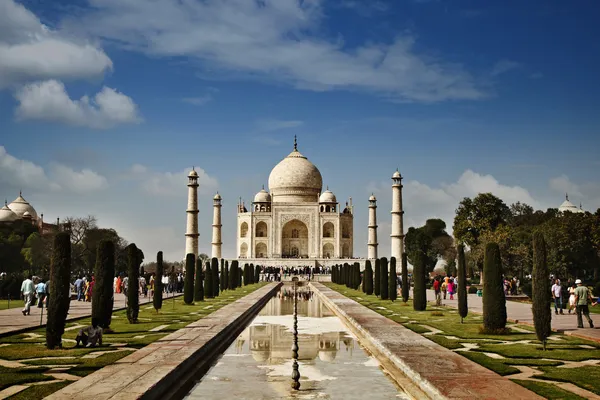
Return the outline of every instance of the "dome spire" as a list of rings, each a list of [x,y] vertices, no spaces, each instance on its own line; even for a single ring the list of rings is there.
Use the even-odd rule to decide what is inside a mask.
[[[568,195],[568,193],[567,192],[565,198],[566,196],[566,201],[568,201],[569,200]]]
[[[294,151],[297,151],[297,137],[298,136],[294,135]]]

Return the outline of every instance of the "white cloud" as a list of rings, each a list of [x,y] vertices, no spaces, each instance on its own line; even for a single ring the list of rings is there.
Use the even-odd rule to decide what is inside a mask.
[[[570,195],[581,197],[583,196],[579,186],[575,183],[570,181],[568,176],[564,174],[563,175],[550,179],[549,184],[550,188],[555,191],[562,194],[568,193]]]
[[[64,165],[53,163],[50,167],[51,174],[56,182],[58,182],[61,187],[75,193],[85,194],[108,188],[108,182],[105,177],[89,169],[84,169],[80,171],[76,171]]]
[[[262,131],[273,131],[285,129],[295,128],[299,127],[303,125],[303,121],[297,120],[285,120],[269,119],[264,120],[260,120],[256,122],[258,129]]]
[[[131,172],[137,174],[144,175],[141,186],[146,193],[159,196],[179,196],[186,195],[186,192],[181,189],[187,185],[189,170],[185,170],[177,172],[155,172],[144,166],[137,164],[132,167]],[[201,168],[195,167],[195,170],[198,174],[199,194],[212,194],[218,189],[218,183],[216,178],[210,176]],[[135,175],[129,177],[132,179]]]
[[[67,36],[61,32],[53,30],[41,23],[39,19],[22,5],[12,0],[1,0],[0,5],[0,89],[16,84],[34,80],[49,79],[74,79],[100,77],[107,71],[112,69],[112,61],[101,49],[89,43],[84,43]]]
[[[16,113],[18,119],[23,120],[29,119],[50,121],[63,123],[76,126],[84,126],[96,129],[105,129],[119,124],[138,123],[141,119],[138,114],[138,108],[131,98],[111,88],[105,86],[91,100],[87,95],[78,100],[72,100],[66,91],[64,84],[55,80],[49,80],[25,85],[16,92],[15,96],[19,103]]]
[[[356,47],[348,47],[341,38],[324,38],[321,23],[326,20],[320,1],[279,0],[275,1],[215,0],[199,1],[147,0],[89,0],[91,7],[86,14],[63,22],[66,26],[111,41],[129,50],[135,50],[154,56],[172,57],[177,56],[189,57],[202,62],[199,75],[204,77],[268,79],[287,83],[306,90],[323,90],[344,89],[375,92],[396,100],[430,102],[459,99],[477,100],[486,96],[474,76],[461,65],[418,53],[415,49],[415,38],[409,35],[399,35],[389,43],[369,43]]]
[[[520,63],[510,60],[508,60],[504,59],[506,60],[501,60],[496,63],[493,67],[491,72],[490,73],[491,76],[495,77],[515,69],[520,67]]]

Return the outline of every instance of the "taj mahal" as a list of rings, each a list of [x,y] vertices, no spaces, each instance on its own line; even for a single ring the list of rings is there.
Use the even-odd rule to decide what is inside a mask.
[[[237,208],[236,258],[265,266],[327,266],[352,259],[363,264],[365,259],[354,258],[354,208],[351,197],[341,206],[334,193],[327,188],[323,192],[323,178],[318,168],[298,150],[297,141],[295,137],[293,150],[271,170],[268,180],[268,191],[263,187],[255,196],[249,208],[240,198]],[[188,176],[188,198],[186,244],[186,253],[198,254],[198,174],[193,169]],[[402,192],[401,175],[397,170],[392,177],[393,208],[392,213],[392,256],[400,258],[403,250]],[[368,259],[377,259],[377,200],[373,194],[369,197]],[[213,216],[212,257],[221,258],[221,217],[222,197],[217,193],[213,199],[214,212]]]

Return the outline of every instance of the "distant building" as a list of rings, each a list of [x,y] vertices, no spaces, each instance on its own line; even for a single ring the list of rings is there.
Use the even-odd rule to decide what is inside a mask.
[[[43,218],[43,214],[38,215],[34,207],[28,202],[24,198],[21,191],[18,197],[13,201],[9,205],[5,199],[5,205],[0,210],[0,225],[7,225],[12,224],[18,221],[26,221],[37,227],[38,232],[42,234],[48,233],[57,230],[59,226],[62,226],[57,219],[57,224],[44,223]]]
[[[568,194],[566,194],[566,200],[562,203],[558,209],[559,212],[561,212],[584,213],[585,212],[582,208],[581,203],[579,208],[571,202],[569,201]]]

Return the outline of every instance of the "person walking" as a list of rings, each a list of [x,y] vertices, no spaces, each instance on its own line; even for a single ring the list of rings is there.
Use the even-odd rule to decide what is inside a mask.
[[[82,301],[83,297],[83,281],[81,277],[78,277],[74,284],[75,287],[77,292],[77,301]]]
[[[577,285],[573,284],[569,287],[569,295],[570,293],[569,300],[569,307],[568,312],[570,315],[572,311],[575,310],[576,310],[576,300],[575,292],[576,286]]]
[[[443,294],[443,299],[446,300],[447,292],[448,283],[446,278],[443,283],[442,281],[441,288],[441,290]]]
[[[441,285],[440,280],[437,276],[434,280],[433,285],[436,301],[436,306],[440,306],[442,301],[441,294]]]
[[[22,283],[21,290],[21,294],[23,298],[25,305],[22,311],[23,315],[30,315],[30,309],[34,294],[34,285],[32,279],[32,275],[28,275],[28,276]]]
[[[46,286],[43,280],[39,280],[41,281],[35,286],[37,298],[38,299],[37,306],[39,308],[43,308],[43,306],[46,294]]]
[[[558,315],[560,309],[560,314],[563,314],[562,305],[562,287],[561,287],[559,279],[556,279],[554,284],[553,284],[551,288],[553,299],[554,297],[554,302],[555,314]]]
[[[582,315],[585,316],[591,328],[595,328],[593,322],[589,315],[589,308],[588,304],[593,302],[593,299],[591,293],[588,288],[582,285],[582,281],[578,278],[574,283],[578,286],[575,290],[575,295],[577,318],[578,328],[584,328]]]
[[[447,287],[447,291],[450,297],[450,300],[454,300],[455,286],[454,281],[451,279],[448,283]]]

